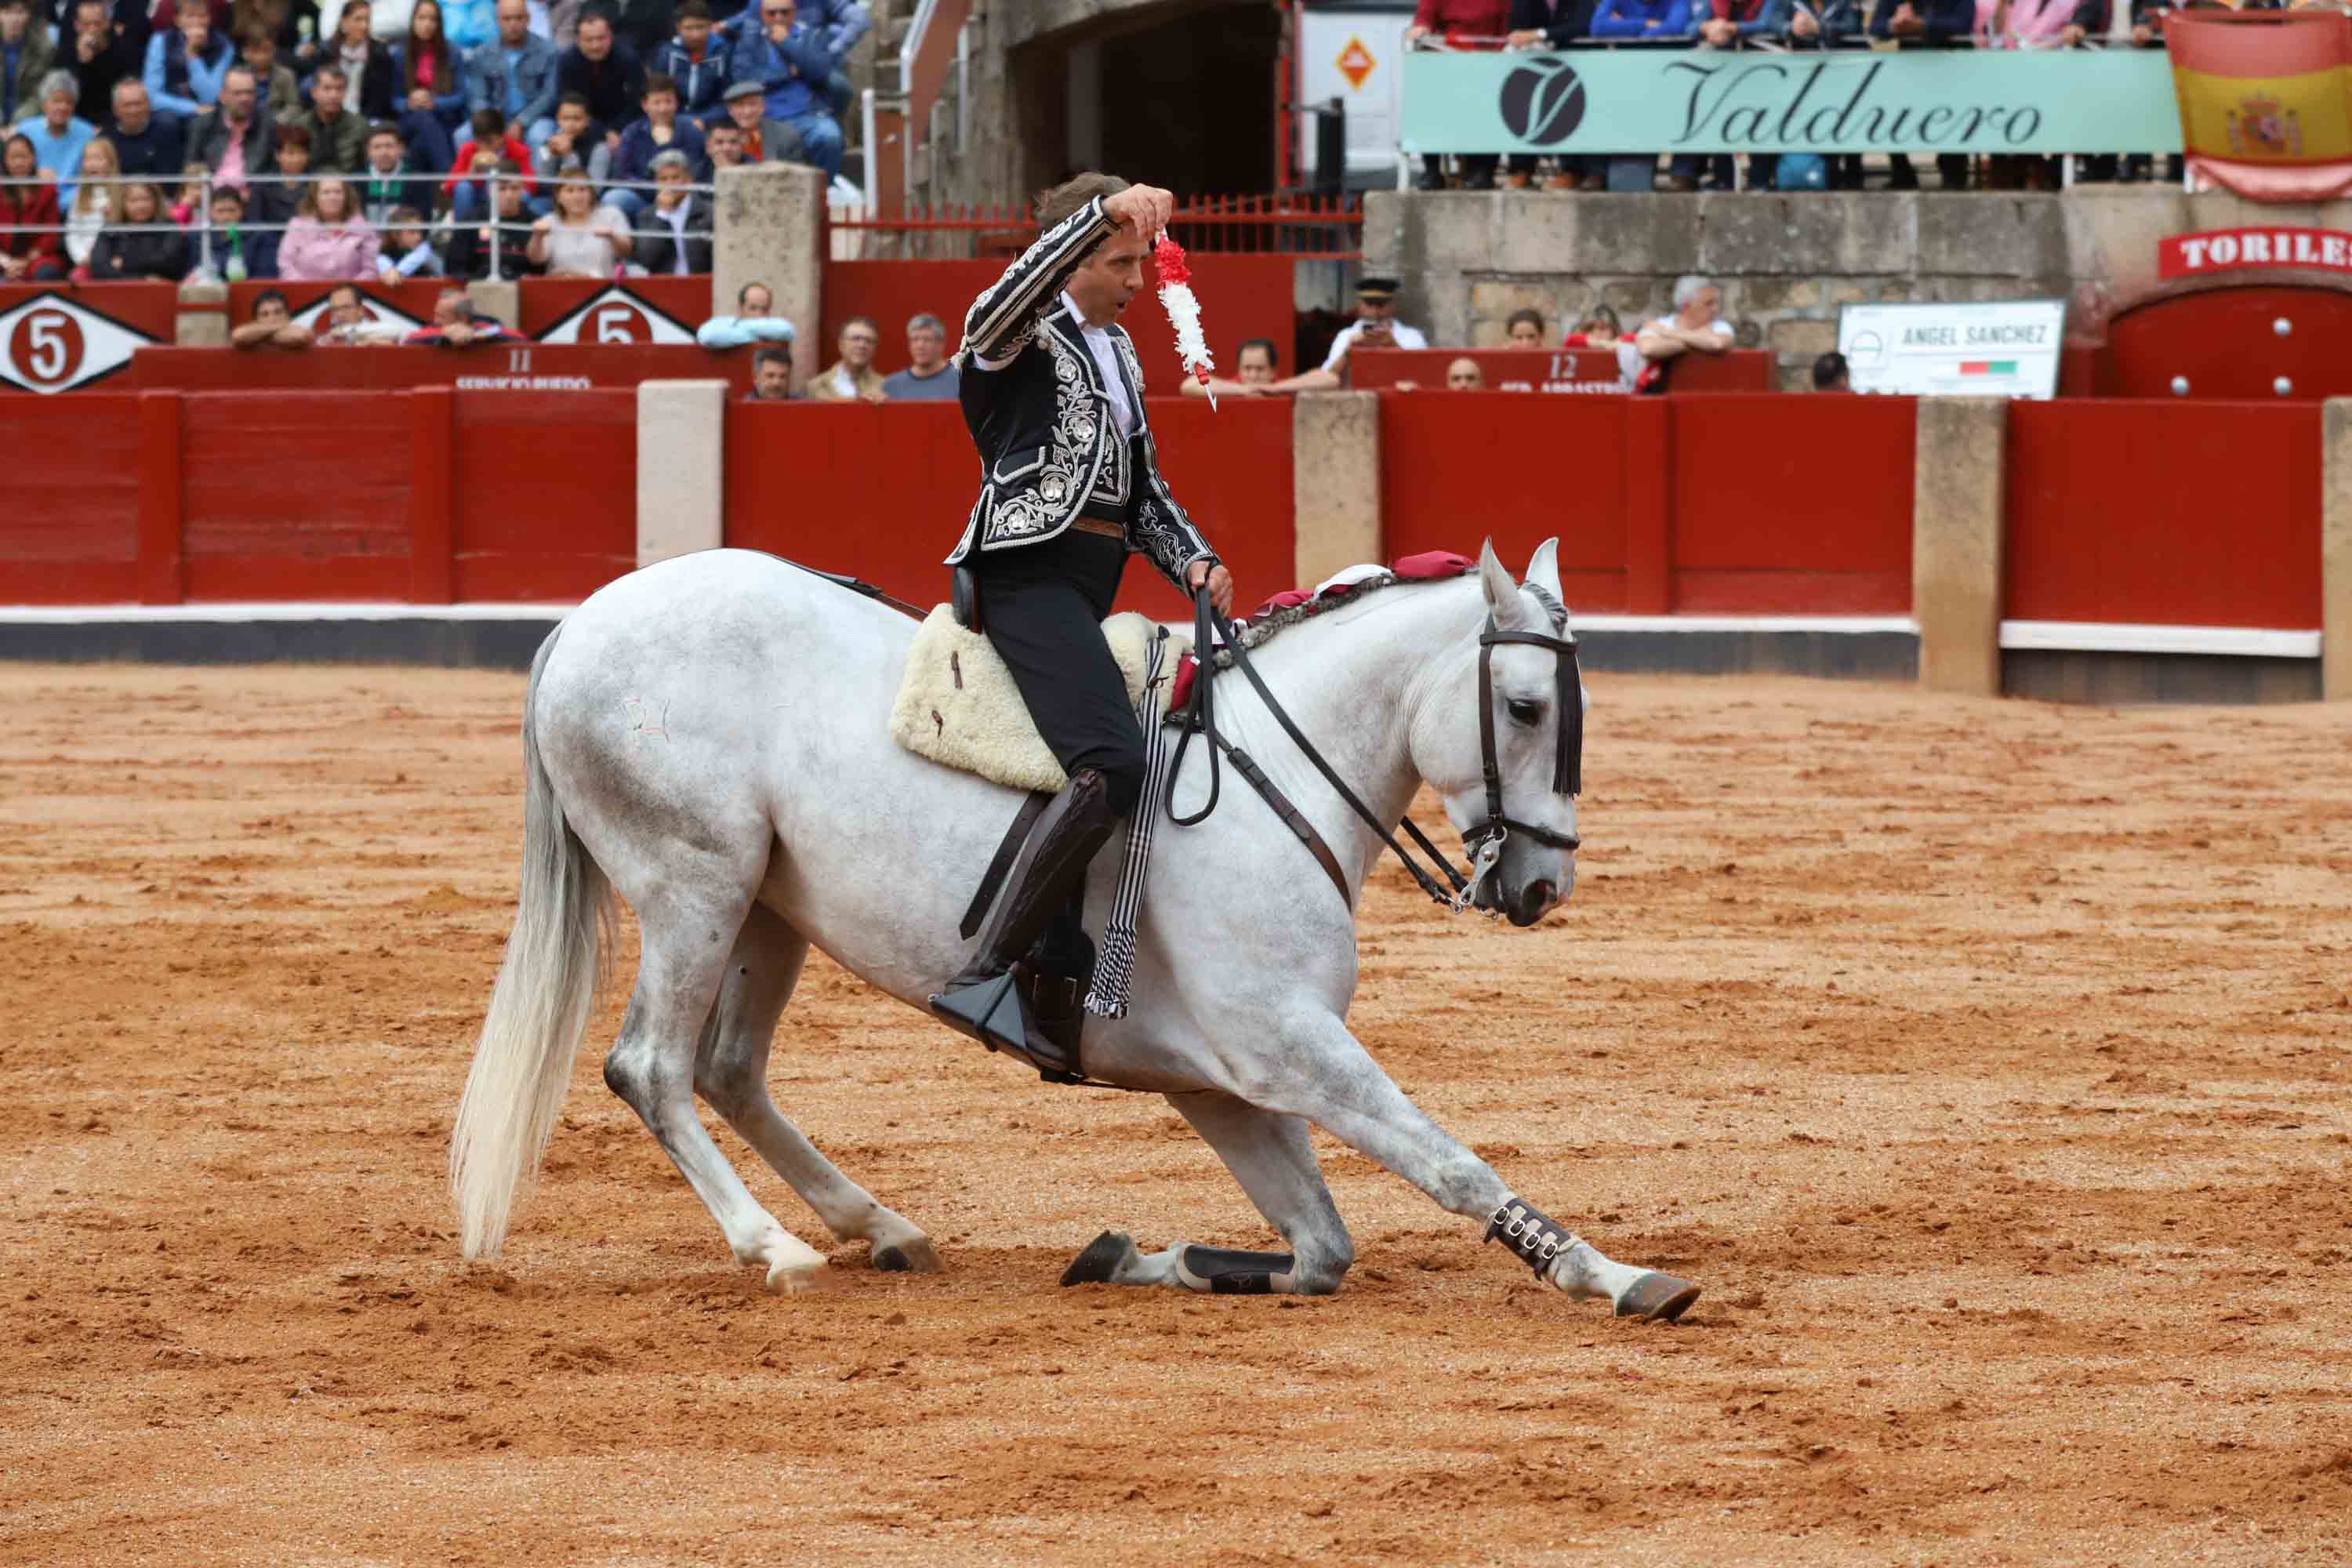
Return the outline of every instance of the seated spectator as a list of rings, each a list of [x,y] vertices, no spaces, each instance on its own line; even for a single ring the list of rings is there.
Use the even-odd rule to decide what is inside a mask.
[[[602,128],[607,149],[617,150],[620,132],[637,117],[645,74],[635,51],[616,40],[608,13],[584,10],[578,22],[574,44],[560,57],[557,76],[558,92],[578,92],[585,101],[590,119]],[[585,149],[575,150],[585,165]]]
[[[1791,0],[1782,8],[1785,24],[1780,38],[1786,48],[1797,51],[1821,51],[1849,46],[1859,40],[1862,25],[1858,0]],[[1860,153],[1827,154],[1823,159],[1826,188],[1835,190],[1862,190],[1864,172]]]
[[[555,189],[555,210],[533,223],[529,250],[530,259],[542,266],[549,277],[611,278],[634,253],[635,238],[626,218],[614,207],[596,205],[593,188],[576,163],[563,170]]]
[[[1673,294],[1676,313],[1645,323],[1631,341],[1621,341],[1617,347],[1622,383],[1629,392],[1644,393],[1663,392],[1670,362],[1689,352],[1720,355],[1735,345],[1734,329],[1718,316],[1721,292],[1709,279],[1693,274],[1677,279]]]
[[[143,62],[133,55],[131,47],[114,28],[110,0],[72,0],[68,7],[72,41],[61,62],[75,74],[79,88],[78,102],[88,108],[88,119],[98,121],[121,81],[137,80]],[[0,107],[0,123],[4,123],[22,93],[20,88],[5,107]],[[29,61],[22,52],[15,58],[19,70]],[[0,83],[0,96],[5,96],[16,82]],[[0,32],[5,32],[5,6],[0,6]]]
[[[584,96],[568,91],[558,100],[554,132],[533,149],[532,170],[539,183],[551,188],[558,173],[568,163],[577,163],[587,174],[593,185],[600,189],[609,174],[612,155],[604,139],[593,123]]]
[[[436,298],[432,324],[410,333],[402,342],[406,344],[458,348],[522,341],[497,318],[477,312],[465,290],[454,287],[444,290]]]
[[[1847,359],[1841,353],[1830,352],[1818,356],[1811,369],[1811,378],[1813,390],[1818,393],[1851,393],[1850,374]]]
[[[1617,345],[1622,335],[1621,321],[1615,310],[1606,304],[1598,304],[1587,312],[1578,330],[1563,336],[1562,346],[1570,348],[1603,348]]]
[[[620,182],[652,181],[656,159],[667,151],[677,151],[686,162],[690,181],[704,176],[704,139],[699,127],[678,119],[679,98],[676,83],[665,74],[648,74],[641,103],[643,117],[625,130],[611,163],[610,178]],[[644,209],[650,198],[647,193],[618,188],[607,194],[611,203],[634,218]]]
[[[200,269],[206,258],[221,279],[232,283],[253,279],[274,278],[278,236],[257,233],[246,226],[247,192],[236,186],[215,185],[207,212],[208,226],[198,252]]]
[[[231,329],[230,346],[243,350],[275,349],[307,350],[312,346],[314,337],[309,330],[295,323],[286,295],[274,289],[264,291],[255,301],[252,319],[247,322]]]
[[[887,400],[882,379],[871,367],[879,342],[878,328],[869,318],[854,317],[844,325],[839,340],[840,358],[809,383],[808,395],[822,401],[861,401],[877,403]]]
[[[1692,20],[1692,0],[1600,0],[1592,18],[1590,36],[1596,38],[1673,39],[1687,35]]]
[[[307,127],[289,125],[277,128],[274,163],[278,182],[253,181],[247,204],[247,222],[256,229],[254,259],[262,263],[262,276],[280,276],[276,260],[286,229],[298,215],[310,167],[310,137]]]
[[[26,136],[35,147],[39,174],[55,182],[59,201],[69,201],[79,182],[82,153],[97,134],[95,126],[77,116],[79,85],[72,72],[53,68],[40,81],[40,114],[16,126],[16,132]]]
[[[730,125],[738,133],[735,140],[740,163],[749,164],[798,160],[800,139],[792,127],[766,114],[766,93],[758,82],[742,81],[730,85],[723,97]]]
[[[1478,362],[1465,354],[1449,362],[1446,372],[1446,387],[1452,391],[1481,391],[1485,389],[1483,371]]]
[[[345,81],[345,101],[365,121],[390,119],[394,115],[394,88],[399,73],[386,41],[374,37],[372,27],[374,12],[369,0],[345,0],[339,15],[336,35],[320,53],[319,68],[331,62],[342,71]],[[385,16],[400,16],[399,26],[405,27],[405,15],[388,5]],[[315,97],[315,69],[309,87]]]
[[[522,142],[542,140],[552,131],[560,57],[551,44],[531,31],[527,0],[495,0],[494,14],[498,36],[476,48],[464,62],[467,100],[479,141],[481,112],[498,110],[500,126],[520,132]],[[527,148],[519,154],[506,153],[527,164],[530,156]],[[457,166],[465,165],[465,151],[457,149]]]
[[[1934,46],[1966,45],[1976,21],[1976,0],[1880,0],[1869,18],[1868,37],[1907,46]],[[1962,153],[1937,154],[1937,163],[1943,188],[1952,191],[1969,188],[1969,157]],[[1890,189],[1917,190],[1918,179],[1907,154],[1889,154]]]
[[[826,95],[837,65],[817,27],[799,21],[795,0],[759,0],[759,30],[746,28],[730,60],[729,112],[746,132],[745,156],[751,162],[794,161],[820,168],[829,183],[841,167],[845,143]],[[755,144],[754,131],[737,111],[734,94],[748,84],[761,87],[765,100],[761,119],[786,126],[793,132],[793,146],[787,152],[763,133]]]
[[[669,77],[678,99],[678,112],[698,121],[721,116],[721,94],[726,85],[724,48],[712,44],[712,12],[705,0],[683,0],[675,12],[676,36],[655,53],[648,71]]]
[[[923,312],[908,320],[907,333],[911,366],[884,378],[883,387],[886,396],[894,401],[956,401],[959,397],[961,373],[948,359],[946,350],[946,326],[938,316]]]
[[[299,82],[293,69],[278,61],[276,37],[266,28],[253,25],[238,36],[239,59],[254,71],[262,100],[274,121],[284,122],[301,112],[303,104]]]
[[[1395,320],[1395,295],[1401,285],[1397,279],[1386,277],[1363,277],[1357,285],[1358,318],[1338,334],[1322,366],[1277,383],[1273,389],[1277,392],[1328,390],[1341,386],[1349,355],[1355,347],[1426,349],[1427,338],[1418,330]]]
[[[364,165],[369,127],[360,115],[346,108],[347,79],[340,63],[331,62],[321,67],[310,82],[312,108],[292,122],[307,127],[311,136],[311,165],[317,172],[357,174]]]
[[[709,318],[697,331],[697,341],[707,349],[722,350],[742,347],[755,342],[790,344],[796,340],[796,331],[789,321],[773,313],[772,290],[761,282],[746,283],[739,292],[737,315]]]
[[[706,131],[705,149],[711,179],[715,183],[718,169],[742,166],[742,133],[731,120],[722,120]]]
[[[509,160],[495,163],[496,182],[491,213],[457,223],[451,236],[446,261],[446,274],[455,280],[509,280],[544,271],[529,255],[534,231],[526,199],[528,184],[519,165]]]
[[[709,198],[688,189],[692,173],[685,152],[672,148],[655,156],[652,172],[658,184],[654,205],[641,213],[642,229],[635,250],[635,260],[653,275],[708,274],[711,269],[713,216]],[[617,199],[612,205],[614,211],[623,210]]]
[[[746,395],[746,401],[789,401],[793,397],[789,386],[793,363],[789,343],[765,345],[756,351],[753,357],[753,384]]]
[[[7,136],[3,166],[7,179],[20,184],[0,184],[0,276],[12,282],[63,279],[67,270],[58,258],[60,215],[54,185],[38,178],[37,156],[30,139],[19,132]]]
[[[113,145],[125,174],[163,180],[174,176],[186,163],[184,129],[176,118],[152,113],[144,86],[135,79],[126,78],[116,84],[112,95],[111,123],[101,132]]]
[[[1276,344],[1270,339],[1257,338],[1242,342],[1235,357],[1236,379],[1230,380],[1213,376],[1205,387],[1196,377],[1187,376],[1180,384],[1181,395],[1207,398],[1213,392],[1216,397],[1255,395],[1274,391],[1278,374],[1278,357]]]
[[[257,78],[240,63],[231,66],[223,78],[216,107],[196,120],[189,132],[189,156],[209,168],[215,184],[243,189],[247,173],[268,173],[276,147],[275,125],[257,100]]]
[[[1546,326],[1542,312],[1532,309],[1522,309],[1513,312],[1506,321],[1506,346],[1516,349],[1539,349],[1545,346]]]
[[[1405,47],[1413,47],[1424,37],[1498,40],[1507,37],[1511,26],[1509,0],[1421,0],[1404,34]],[[1460,155],[1463,189],[1493,190],[1499,159],[1495,153]],[[1419,183],[1423,190],[1442,190],[1445,184],[1440,154],[1423,156],[1423,171]]]
[[[392,209],[379,228],[384,238],[377,259],[378,279],[388,285],[412,278],[434,279],[444,275],[443,263],[432,246],[425,220],[416,209],[404,205]]]
[[[71,279],[87,281],[91,276],[89,267],[102,231],[109,226],[115,198],[113,181],[121,174],[110,142],[95,137],[83,148],[75,194],[66,205],[62,250]]]
[[[496,109],[480,109],[472,115],[472,138],[457,149],[450,175],[442,187],[454,218],[460,224],[488,209],[488,175],[511,163],[519,174],[530,166],[531,153],[512,133],[503,114]],[[533,188],[527,177],[522,183],[526,197]]]
[[[328,307],[315,329],[315,342],[321,346],[374,346],[397,342],[405,330],[394,322],[381,321],[369,310],[355,282],[338,283],[328,295]]]
[[[394,105],[404,142],[424,166],[438,171],[448,168],[456,154],[453,134],[466,121],[466,89],[460,61],[445,32],[440,0],[416,0],[404,40],[392,56],[397,74]]]
[[[184,234],[164,229],[149,232],[125,232],[139,226],[164,224],[167,220],[157,187],[151,184],[133,184],[121,187],[121,218],[100,234],[90,265],[90,277],[99,281],[152,279],[177,283],[184,278],[190,268],[189,242]]]
[[[57,64],[55,42],[46,21],[35,21],[30,0],[0,0],[0,124],[12,124],[34,112],[38,104],[38,82]]]
[[[371,223],[383,229],[390,214],[397,207],[430,208],[435,182],[431,178],[411,173],[403,140],[397,129],[388,123],[377,123],[369,132],[365,166],[359,172],[358,191],[362,211]]]
[[[177,12],[173,28],[156,30],[148,40],[142,79],[152,104],[159,110],[184,118],[193,117],[217,101],[226,71],[237,61],[229,38],[214,32],[210,12],[204,5],[190,5]]]
[[[313,182],[303,195],[299,211],[282,239],[278,259],[278,276],[290,280],[374,279],[380,242],[375,230],[357,209],[349,180],[331,174]]]

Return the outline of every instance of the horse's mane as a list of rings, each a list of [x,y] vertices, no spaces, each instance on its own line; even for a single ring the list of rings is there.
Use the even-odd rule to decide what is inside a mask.
[[[1461,576],[1402,579],[1392,571],[1383,570],[1349,586],[1345,593],[1323,595],[1247,619],[1237,627],[1237,640],[1245,650],[1255,652],[1286,629],[1360,605],[1381,590],[1400,586],[1422,588],[1461,581]],[[1231,651],[1221,647],[1215,657],[1216,668],[1229,668],[1232,660]]]

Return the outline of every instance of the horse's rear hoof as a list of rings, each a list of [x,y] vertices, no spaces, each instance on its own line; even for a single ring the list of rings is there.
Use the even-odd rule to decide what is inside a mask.
[[[1635,1317],[1653,1321],[1675,1322],[1700,1297],[1700,1288],[1682,1279],[1658,1271],[1649,1271],[1639,1277],[1616,1302],[1615,1315],[1622,1318]]]
[[[1125,1233],[1106,1230],[1085,1247],[1066,1269],[1059,1282],[1064,1288],[1087,1283],[1109,1283],[1118,1267],[1134,1250],[1131,1237]]]

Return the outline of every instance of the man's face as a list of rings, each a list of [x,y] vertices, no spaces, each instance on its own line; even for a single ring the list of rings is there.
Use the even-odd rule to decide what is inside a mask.
[[[248,72],[236,71],[229,74],[220,90],[219,100],[224,116],[230,123],[241,125],[251,117],[256,100],[255,80]]]
[[[1147,249],[1146,239],[1123,227],[1099,245],[1072,276],[1067,290],[1087,322],[1104,327],[1115,320],[1142,286],[1142,260]]]
[[[314,79],[312,89],[314,106],[320,120],[331,120],[342,111],[348,84],[337,76],[321,71]]]
[[[861,371],[870,365],[878,345],[878,331],[869,324],[859,321],[845,328],[839,340],[842,358],[853,370]]]
[[[796,5],[793,0],[762,0],[760,9],[760,16],[766,34],[772,41],[781,43],[788,37],[796,16]]]
[[[529,33],[529,11],[524,0],[499,0],[495,12],[496,20],[501,41],[509,47],[520,47]]]
[[[708,154],[715,167],[730,167],[740,163],[741,154],[740,132],[733,124],[726,123],[713,128],[708,132],[706,145]]]
[[[210,18],[205,5],[200,5],[188,8],[182,8],[176,13],[177,25],[182,33],[186,51],[192,55],[201,54],[208,43],[210,32]]]
[[[766,317],[772,312],[772,300],[769,290],[761,287],[751,287],[745,291],[740,310],[740,315],[745,318]]]
[[[243,44],[240,53],[242,59],[257,72],[267,74],[274,65],[276,46],[274,38],[265,35],[249,39]]]
[[[433,320],[436,325],[446,327],[467,319],[467,298],[464,293],[455,290],[446,290],[436,297]]]
[[[762,398],[782,399],[787,395],[790,374],[789,367],[780,361],[772,358],[760,363],[755,372],[755,388]]]
[[[755,131],[764,114],[764,100],[758,95],[746,94],[727,100],[727,112],[735,126],[746,135]]]
[[[256,309],[254,319],[256,323],[275,328],[286,326],[290,321],[290,314],[285,300],[273,298],[262,301]]]
[[[388,174],[396,171],[401,158],[402,149],[399,139],[388,133],[378,133],[371,136],[368,145],[371,167],[379,174]]]
[[[1684,309],[1683,313],[1686,320],[1704,323],[1717,319],[1720,306],[1720,294],[1718,289],[1711,286],[1700,289]]]
[[[927,373],[934,372],[944,361],[944,334],[937,329],[924,326],[910,329],[908,335],[909,354],[916,370]]]
[[[358,290],[348,287],[339,287],[330,295],[330,319],[335,325],[343,326],[354,325],[366,320],[366,314],[361,303]]]
[[[698,56],[706,47],[711,31],[710,20],[701,17],[687,17],[678,19],[677,27],[679,38],[691,54]]]
[[[1359,296],[1359,319],[1369,324],[1374,323],[1384,324],[1393,320],[1396,307],[1393,297],[1375,299]]]
[[[1460,357],[1451,362],[1447,367],[1446,384],[1451,391],[1483,390],[1483,374],[1477,363],[1466,357]]]
[[[646,119],[657,125],[667,126],[674,122],[678,105],[677,96],[669,91],[646,94],[641,101]]]
[[[613,39],[609,23],[600,16],[583,18],[577,26],[576,41],[583,57],[590,61],[601,61],[610,54]]]
[[[118,85],[113,96],[113,113],[116,123],[125,132],[137,136],[146,128],[150,115],[149,100],[142,85],[127,79]]]
[[[28,31],[30,14],[28,5],[21,3],[0,7],[0,37],[12,44],[21,42]]]
[[[656,201],[667,207],[679,205],[688,199],[688,194],[686,188],[690,182],[689,171],[671,165],[656,172],[655,178],[659,188],[656,194]]]
[[[305,173],[310,165],[310,150],[292,142],[278,145],[276,152],[276,164],[280,174],[290,175]]]
[[[94,37],[104,41],[110,36],[111,26],[107,6],[83,0],[76,7],[73,14],[74,31],[77,38]],[[0,24],[5,24],[7,13],[0,12]],[[18,10],[19,16],[26,14]]]
[[[589,117],[587,110],[579,104],[566,104],[559,107],[556,118],[560,132],[576,142],[586,132]]]
[[[497,210],[500,217],[510,218],[519,216],[522,208],[525,192],[520,180],[510,179],[497,185]]]
[[[1260,345],[1253,345],[1241,351],[1237,369],[1239,381],[1246,384],[1269,384],[1276,380],[1276,367],[1271,352]]]

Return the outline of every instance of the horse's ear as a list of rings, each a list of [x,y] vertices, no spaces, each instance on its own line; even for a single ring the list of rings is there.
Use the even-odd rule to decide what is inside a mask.
[[[1482,585],[1491,616],[1498,628],[1512,628],[1526,617],[1526,605],[1517,589],[1517,584],[1499,561],[1489,539],[1482,547],[1479,566]]]
[[[1565,605],[1557,562],[1558,539],[1554,537],[1547,540],[1537,549],[1530,560],[1526,575],[1526,582],[1550,594],[1556,603]]]

